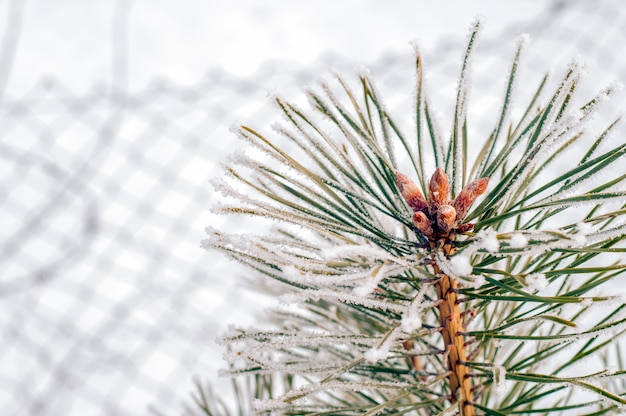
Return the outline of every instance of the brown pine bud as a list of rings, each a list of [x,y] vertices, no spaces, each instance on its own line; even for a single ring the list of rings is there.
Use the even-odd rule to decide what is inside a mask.
[[[459,234],[460,234],[464,233],[473,229],[474,225],[475,224],[470,223],[466,223],[464,224],[460,224],[456,227],[455,232]]]
[[[459,221],[465,216],[469,208],[480,195],[484,193],[488,186],[489,178],[481,178],[473,181],[463,188],[453,203],[453,205],[456,210],[456,220]]]
[[[450,205],[440,205],[437,210],[436,217],[437,226],[442,233],[448,233],[453,228],[456,223],[456,210]]]
[[[430,221],[424,212],[418,210],[413,216],[413,223],[422,234],[427,237],[431,236],[433,233],[433,229]]]
[[[400,190],[402,196],[414,212],[423,211],[428,205],[422,193],[417,185],[413,182],[405,175],[399,172],[396,172],[395,180],[399,190]]]
[[[439,206],[448,204],[449,200],[449,185],[447,177],[443,169],[438,167],[431,179],[429,185],[429,193],[428,195],[431,213],[435,213]]]

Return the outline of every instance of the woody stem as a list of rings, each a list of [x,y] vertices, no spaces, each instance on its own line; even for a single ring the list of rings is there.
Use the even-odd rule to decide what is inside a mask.
[[[459,284],[456,279],[445,274],[435,262],[435,273],[441,278],[436,285],[437,296],[440,301],[438,306],[443,339],[447,358],[446,364],[450,374],[448,378],[453,402],[461,401],[461,416],[474,416],[473,395],[471,388],[469,369],[465,364],[467,357],[464,335],[464,328],[458,301],[458,290]],[[441,248],[447,256],[453,254],[454,250],[448,243]]]

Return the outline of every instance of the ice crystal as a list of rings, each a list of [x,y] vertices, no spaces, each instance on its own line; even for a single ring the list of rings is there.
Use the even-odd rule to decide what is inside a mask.
[[[500,245],[497,235],[496,231],[491,229],[482,230],[478,233],[478,237],[480,238],[482,246],[486,250],[491,253],[496,253],[499,251]]]
[[[449,266],[451,271],[454,276],[469,276],[472,272],[473,268],[470,262],[470,258],[464,255],[460,254],[451,257],[449,261]]]
[[[379,344],[364,353],[363,356],[368,362],[375,363],[385,360],[389,354],[391,348],[396,341],[399,334],[399,329],[397,328],[389,332],[385,336]]]
[[[528,243],[528,239],[521,233],[513,233],[510,238],[509,243],[510,247],[515,248],[521,248],[526,247]]]
[[[401,323],[401,327],[402,331],[406,333],[410,333],[422,327],[422,320],[417,312],[410,312],[403,316]]]
[[[530,274],[526,276],[525,280],[528,290],[534,293],[542,290],[546,288],[549,283],[544,273],[533,273],[535,274]]]
[[[493,365],[493,373],[494,393],[499,396],[503,395],[506,389],[506,370],[504,366],[500,365]]]

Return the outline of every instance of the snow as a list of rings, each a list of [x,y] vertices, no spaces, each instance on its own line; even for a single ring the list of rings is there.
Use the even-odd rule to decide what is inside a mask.
[[[500,248],[500,244],[495,231],[496,230],[488,229],[486,230],[481,230],[478,234],[481,240],[482,247],[491,253],[497,253]]]
[[[387,358],[389,351],[388,349],[377,347],[371,349],[364,353],[364,357],[368,362],[375,363],[385,360]]]
[[[280,296],[280,300],[286,304],[320,300],[337,301],[350,304],[355,304],[364,306],[368,308],[392,311],[400,314],[404,313],[406,307],[402,305],[383,300],[373,299],[351,293],[324,289],[322,290],[303,290],[296,292],[288,293]]]
[[[584,234],[582,235],[587,235],[591,232],[592,228],[593,228],[591,224],[586,222],[579,222],[576,227],[579,233]]]
[[[544,273],[537,273],[526,276],[525,280],[527,288],[532,292],[538,292],[544,289],[548,286],[549,282],[546,277]]]
[[[360,286],[355,287],[352,291],[358,296],[366,297],[376,290],[380,281],[381,281],[384,276],[384,273],[380,273],[376,276],[374,276],[366,280],[365,283]]]
[[[499,397],[505,392],[506,388],[506,369],[501,365],[493,365],[493,385],[494,393]]]
[[[576,234],[572,235],[571,237],[576,246],[581,247],[587,245],[587,237],[592,229],[592,225],[588,223],[583,222],[579,222],[576,226]]]
[[[510,247],[515,248],[522,248],[527,246],[528,242],[528,240],[523,234],[519,233],[513,233],[510,238],[509,243]]]
[[[461,254],[450,257],[449,266],[454,276],[467,276],[471,274],[473,270],[473,268],[468,257],[462,254]]]
[[[422,327],[422,319],[417,313],[413,313],[409,312],[402,318],[401,324],[401,328],[403,332],[407,333],[411,333]]]
[[[380,343],[375,347],[365,352],[363,356],[368,362],[374,363],[385,360],[389,354],[390,349],[396,341],[400,333],[398,327],[389,332],[385,335]]]
[[[469,287],[476,288],[480,287],[485,284],[486,280],[483,275],[472,275],[470,280],[465,283]]]
[[[363,245],[339,245],[330,247],[322,251],[322,257],[328,260],[334,260],[358,257],[384,259],[391,259],[393,258],[390,253],[380,248],[370,245],[365,244]]]

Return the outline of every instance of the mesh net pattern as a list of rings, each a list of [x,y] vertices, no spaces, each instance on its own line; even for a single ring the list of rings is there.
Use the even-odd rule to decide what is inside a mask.
[[[236,279],[242,271],[218,256],[199,249],[205,225],[225,225],[208,212],[217,198],[207,180],[220,174],[221,164],[238,145],[227,128],[238,119],[259,127],[277,118],[265,95],[270,87],[289,98],[297,96],[300,86],[314,83],[330,66],[349,74],[356,65],[329,54],[308,67],[270,61],[252,77],[242,78],[214,69],[192,86],[156,81],[143,91],[130,95],[103,87],[78,96],[66,89],[61,81],[46,80],[22,97],[0,101],[0,259],[0,300],[3,312],[0,318],[0,409],[6,415],[80,415],[147,414],[149,406],[164,414],[179,414],[193,387],[193,376],[211,380],[221,365],[221,352],[214,340],[230,321],[249,321],[263,301],[238,286]],[[540,19],[507,28],[504,33],[481,40],[474,91],[502,91],[504,78],[495,83],[486,73],[502,74],[513,52],[513,38],[527,31],[533,40],[526,60],[528,68],[544,69],[564,63],[577,52],[590,63],[593,89],[611,80],[626,80],[626,11],[619,0],[594,2],[549,1]],[[409,49],[404,53],[391,53],[368,65],[393,113],[404,111],[411,94],[413,61]],[[448,108],[464,40],[455,36],[455,41],[440,40],[435,53],[426,53],[426,70],[435,74],[428,83],[435,100]],[[478,109],[481,122],[490,123],[489,102]]]

